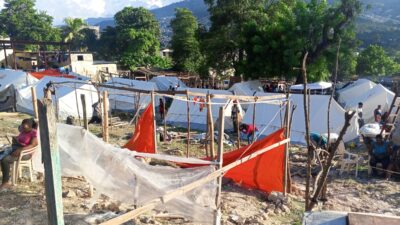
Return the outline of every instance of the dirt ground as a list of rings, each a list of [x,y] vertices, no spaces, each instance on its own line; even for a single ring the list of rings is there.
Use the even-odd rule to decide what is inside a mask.
[[[291,153],[291,170],[295,193],[290,195],[285,207],[276,207],[274,203],[269,200],[266,194],[253,190],[244,189],[224,179],[222,199],[223,224],[301,224],[304,202],[302,195],[305,188],[304,183],[305,157],[304,150],[292,146]],[[328,194],[328,202],[319,206],[320,209],[342,211],[364,212],[379,213],[400,216],[400,186],[396,177],[389,181],[368,178],[366,166],[362,164],[359,176],[355,179],[354,172],[342,175],[334,168],[331,173]],[[63,178],[63,200],[65,219],[66,224],[76,225],[85,224],[97,224],[119,213],[130,211],[132,207],[117,203],[105,196],[98,199],[92,199],[88,196],[89,188],[83,178]],[[34,225],[39,224],[47,224],[47,216],[43,182],[43,178],[39,177],[35,182],[29,182],[24,178],[12,190],[5,192],[0,192],[0,224]],[[0,144],[7,144],[4,135],[17,133],[16,129],[23,118],[28,116],[21,114],[0,113]],[[126,224],[192,224],[181,218],[164,218],[155,212],[150,212]],[[120,146],[126,143],[132,134],[134,127],[124,126],[117,128],[111,128],[110,133],[110,142]],[[159,151],[167,154],[186,155],[186,146],[184,140],[166,144],[159,143]],[[199,157],[204,156],[204,146],[192,143],[190,147],[191,156]],[[102,129],[98,126],[91,126],[90,130],[94,133],[100,135]],[[363,149],[356,153],[364,154]],[[180,131],[170,127],[169,130]]]

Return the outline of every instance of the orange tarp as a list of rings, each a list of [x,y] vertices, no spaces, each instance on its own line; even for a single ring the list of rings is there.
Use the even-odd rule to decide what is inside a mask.
[[[31,72],[30,74],[34,77],[40,80],[41,79],[46,76],[57,77],[72,78],[76,78],[76,77],[71,75],[65,74],[62,73],[57,70],[53,69],[46,69],[46,70],[38,72]]]
[[[154,124],[154,117],[153,108],[152,104],[149,104],[145,110],[142,116],[140,117],[133,136],[124,147],[130,150],[145,153],[155,153],[155,148],[154,129],[155,131]]]
[[[268,192],[276,191],[283,192],[284,156],[284,144],[250,160],[232,169],[226,173],[224,177],[231,179],[237,183],[248,188],[252,188]],[[252,145],[243,147],[234,151],[228,152],[223,155],[223,165],[226,166],[240,159],[265,148],[281,141],[285,140],[284,133],[284,129],[280,129],[274,133],[256,142]],[[203,165],[199,165],[179,164],[180,166],[185,168],[201,166]],[[206,158],[203,160],[211,160],[210,158]]]

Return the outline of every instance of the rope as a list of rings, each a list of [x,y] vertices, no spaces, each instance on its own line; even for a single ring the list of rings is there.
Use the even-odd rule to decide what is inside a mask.
[[[383,171],[388,172],[393,174],[397,174],[400,175],[400,172],[397,172],[389,170],[384,170],[386,169],[371,166],[369,167],[372,168]]]

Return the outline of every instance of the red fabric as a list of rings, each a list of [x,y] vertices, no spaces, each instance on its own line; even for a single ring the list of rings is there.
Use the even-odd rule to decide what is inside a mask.
[[[248,188],[252,188],[267,192],[277,191],[279,192],[283,192],[284,166],[284,145],[282,145],[269,151],[238,166],[232,169],[225,174],[225,178],[231,179],[237,183],[242,185]],[[225,153],[223,157],[223,165],[226,166],[242,158],[285,139],[283,128],[265,138],[262,139],[256,142],[247,150],[248,146],[229,152]],[[197,167],[202,165],[180,165],[186,168],[193,167]],[[210,158],[206,158],[203,160],[211,160]]]
[[[71,75],[65,74],[62,73],[57,70],[53,69],[48,69],[40,72],[31,72],[30,74],[34,77],[38,79],[41,79],[46,76],[56,77],[73,78],[73,79],[77,77]]]
[[[145,153],[150,153],[155,154],[155,147],[154,130],[155,132],[154,126],[154,122],[153,105],[149,104],[140,118],[137,125],[133,136],[124,147],[130,150]]]

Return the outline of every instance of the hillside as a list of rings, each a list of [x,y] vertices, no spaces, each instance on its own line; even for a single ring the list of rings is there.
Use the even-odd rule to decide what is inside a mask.
[[[383,46],[390,51],[400,51],[400,7],[399,0],[361,0],[365,7],[363,14],[358,18],[356,23],[357,33],[357,37],[361,40],[362,48],[366,47],[371,44],[378,44]],[[169,24],[175,13],[175,8],[187,8],[192,11],[194,15],[198,18],[199,22],[209,26],[209,14],[206,6],[203,0],[184,0],[184,1],[173,3],[164,7],[151,10],[159,21],[160,23],[162,34],[162,45],[167,46],[172,34]],[[90,18],[86,21],[92,25],[99,25],[103,29],[108,26],[114,26],[115,24],[112,18]]]

